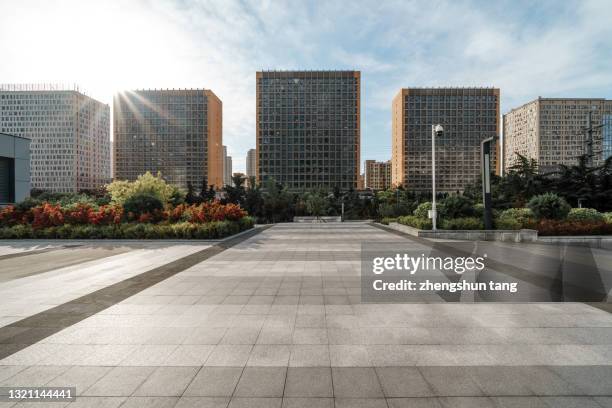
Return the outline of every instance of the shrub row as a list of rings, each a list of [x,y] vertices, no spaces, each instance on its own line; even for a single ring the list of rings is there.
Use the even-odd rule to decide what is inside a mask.
[[[45,203],[28,208],[22,208],[10,206],[0,210],[0,227],[8,227],[18,225],[30,225],[35,229],[41,229],[66,225],[83,225],[106,226],[116,225],[125,222],[137,221],[141,223],[150,223],[165,222],[176,223],[180,222],[201,223],[207,223],[213,221],[238,221],[248,214],[236,204],[223,204],[215,201],[196,205],[189,205],[181,204],[175,207],[170,207],[164,210],[158,206],[154,208],[152,212],[135,213],[131,210],[140,208],[141,203],[137,203],[124,209],[121,205],[111,205],[93,206],[87,203],[78,203],[64,207],[59,204]]]
[[[30,225],[16,225],[9,227],[0,228],[0,239],[216,239],[229,236],[253,227],[255,220],[251,217],[245,217],[237,221],[214,221],[201,224],[186,222],[167,224],[127,223],[112,225],[74,225],[68,224],[43,228],[34,228]]]

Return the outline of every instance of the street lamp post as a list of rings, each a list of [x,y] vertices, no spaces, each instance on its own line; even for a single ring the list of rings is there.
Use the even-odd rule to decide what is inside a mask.
[[[437,221],[436,198],[436,184],[435,161],[435,140],[436,136],[441,136],[444,130],[441,124],[432,125],[432,215],[432,230],[436,231],[437,227]]]
[[[484,226],[486,230],[493,229],[492,216],[491,182],[491,177],[490,158],[492,151],[492,146],[497,137],[495,136],[483,140],[481,143],[481,160],[482,182],[483,194],[484,214]]]

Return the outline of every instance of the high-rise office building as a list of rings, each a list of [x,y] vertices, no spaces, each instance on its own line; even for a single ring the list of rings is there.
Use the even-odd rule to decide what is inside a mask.
[[[154,174],[160,172],[166,181],[185,190],[190,183],[196,190],[203,185],[221,186],[223,182],[222,131],[222,102],[211,90],[197,89],[170,89],[166,90],[142,90],[121,92],[114,96],[114,170],[116,179],[134,180],[140,175],[148,171]]]
[[[226,185],[232,185],[232,178],[233,170],[232,157],[227,154],[227,147],[223,145],[223,184]]]
[[[256,156],[256,149],[249,149],[247,154],[246,163],[246,175],[248,178],[252,177],[256,177],[256,163],[257,165]]]
[[[366,160],[364,166],[365,170],[364,181],[365,189],[382,190],[388,189],[391,185],[391,161],[382,162],[378,162],[374,160]]]
[[[587,127],[589,111],[591,114],[591,124],[595,126],[603,123],[604,127],[594,133],[593,142],[593,165],[599,164],[608,157],[612,156],[612,100],[593,98],[540,98],[512,110],[503,116],[503,160],[505,173],[516,162],[517,153],[526,157],[537,161],[541,172],[547,172],[557,170],[560,165],[575,165],[579,156],[587,153],[586,142],[586,136],[583,129]]]
[[[432,191],[432,125],[441,124],[444,128],[444,135],[436,137],[436,189],[441,192],[451,192],[462,191],[466,185],[475,181],[481,176],[480,163],[481,142],[485,139],[499,135],[500,126],[499,113],[499,101],[500,91],[496,88],[410,88],[401,90],[393,100],[392,107],[392,185],[402,185],[411,190]],[[491,166],[499,172],[498,163],[494,153]]]
[[[77,87],[69,87],[51,84],[10,84],[0,86],[0,132],[31,139],[31,188],[55,192],[74,192],[99,188],[110,181],[110,107],[80,92]]]
[[[293,190],[301,190],[321,187],[347,189],[356,188],[360,169],[360,71],[263,71],[256,74],[257,116],[256,120],[257,154],[257,178],[262,182],[273,179]]]

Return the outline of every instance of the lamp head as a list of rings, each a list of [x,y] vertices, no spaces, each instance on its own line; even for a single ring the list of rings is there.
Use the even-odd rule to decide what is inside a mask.
[[[434,126],[434,131],[437,137],[438,136],[442,136],[444,132],[443,126],[439,124],[438,124]]]

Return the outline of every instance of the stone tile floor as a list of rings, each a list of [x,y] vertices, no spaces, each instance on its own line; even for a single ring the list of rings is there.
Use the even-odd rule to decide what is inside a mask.
[[[360,302],[360,245],[363,240],[397,241],[412,245],[418,244],[363,223],[278,225],[63,330],[0,361],[0,386],[76,386],[78,397],[75,403],[0,403],[0,407],[48,406],[96,407],[335,407],[612,407],[612,317],[609,313],[582,303],[450,303],[364,304]],[[79,279],[79,268],[48,273],[60,282],[95,280],[95,274],[84,264],[85,279]],[[147,257],[153,265],[172,260],[181,254],[169,248],[163,255]],[[132,274],[142,272],[125,259],[107,270],[109,274],[117,266]],[[0,294],[11,290],[1,284]],[[27,284],[36,286],[36,276]],[[93,282],[96,288],[106,281]]]

